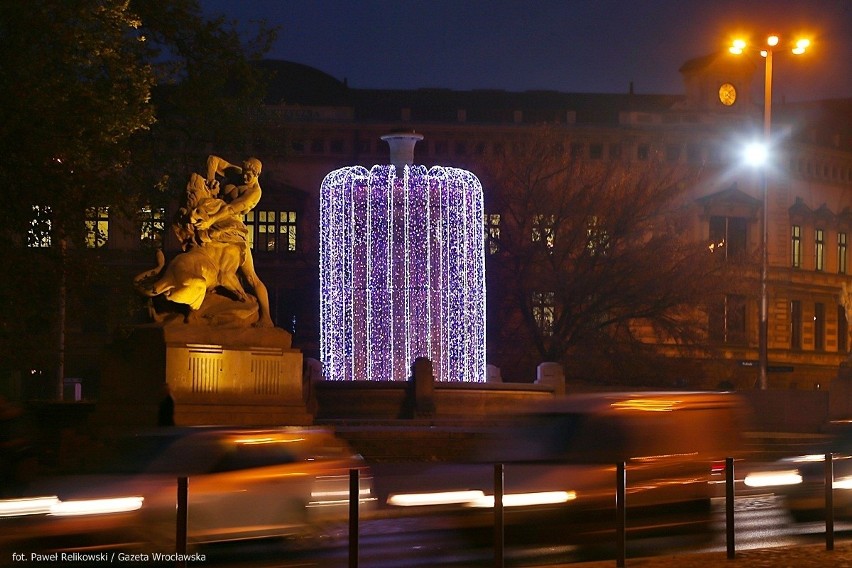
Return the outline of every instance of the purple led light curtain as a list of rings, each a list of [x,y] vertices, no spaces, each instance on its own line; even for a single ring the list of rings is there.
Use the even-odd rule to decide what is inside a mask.
[[[430,358],[437,381],[485,382],[485,290],[482,188],[478,178],[468,171],[454,168],[386,165],[366,169],[357,165],[330,172],[322,183],[320,209],[321,358],[325,380],[408,380],[413,359],[422,356]]]

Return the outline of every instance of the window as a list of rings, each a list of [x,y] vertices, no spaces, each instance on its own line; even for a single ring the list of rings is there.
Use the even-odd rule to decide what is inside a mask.
[[[711,216],[709,223],[710,250],[715,254],[720,254],[725,260],[745,258],[747,250],[747,218],[735,217]]]
[[[701,163],[702,151],[701,146],[694,144],[687,144],[687,159],[688,163],[693,164],[697,164]]]
[[[817,228],[815,231],[815,265],[814,267],[816,271],[823,271],[825,268],[825,233],[823,229]]]
[[[552,249],[554,245],[555,221],[555,216],[539,214],[534,217],[532,233],[532,238],[533,242],[542,242],[548,249]]]
[[[678,144],[669,144],[666,148],[666,157],[667,161],[671,163],[675,163],[679,161],[681,148]]]
[[[791,349],[801,349],[802,345],[802,311],[801,302],[797,300],[793,300],[790,304],[790,345]]]
[[[838,232],[837,247],[837,256],[838,274],[847,274],[847,234],[844,232]]]
[[[746,344],[746,300],[744,296],[736,295],[727,295],[722,302],[711,306],[709,314],[709,334],[711,341],[727,344]]]
[[[595,160],[599,160],[603,158],[603,144],[598,143],[594,143],[589,145],[589,153],[590,159]]]
[[[139,210],[138,217],[141,226],[140,231],[140,240],[143,248],[149,248],[153,249],[162,247],[165,228],[165,209],[155,207],[145,206]]]
[[[48,206],[32,206],[33,215],[28,232],[27,239],[27,246],[33,248],[48,248],[52,246],[52,209]]]
[[[245,223],[249,230],[249,246],[255,250],[269,252],[291,252],[296,250],[297,227],[295,211],[260,211],[254,210],[245,215]]]
[[[846,318],[846,311],[844,306],[838,304],[837,308],[838,334],[837,340],[838,348],[838,353],[845,354],[849,352],[848,342],[849,330],[848,322]]]
[[[532,314],[540,333],[544,336],[553,336],[553,327],[555,319],[555,293],[551,291],[546,292],[533,292],[532,299]]]
[[[622,155],[622,146],[618,143],[612,143],[609,147],[609,156],[611,160],[620,159]]]
[[[825,315],[825,304],[818,302],[814,304],[814,349],[817,351],[823,351],[825,348],[825,332],[826,328]]]
[[[721,164],[725,161],[723,149],[719,145],[715,144],[710,147],[709,152],[709,159],[711,163],[716,164]]]
[[[85,213],[86,239],[86,248],[102,248],[108,243],[109,223],[108,207],[88,207]]]
[[[596,216],[592,216],[587,223],[587,241],[586,246],[588,253],[592,256],[605,255],[609,249],[610,241],[608,233],[602,224],[600,218]]]
[[[582,158],[584,155],[584,143],[571,143],[570,148],[570,154],[572,158]]]
[[[486,250],[487,254],[495,254],[500,252],[500,222],[501,218],[500,214],[490,214],[486,213],[484,216],[485,234],[486,242]]]
[[[796,268],[800,268],[802,259],[801,252],[802,254],[801,245],[801,226],[797,225],[793,225],[792,228],[791,238],[792,262],[792,267]]]
[[[110,296],[112,291],[108,286],[95,284],[82,293],[81,301],[84,309],[81,312],[81,316],[80,325],[83,332],[92,333],[102,333],[107,332],[109,328],[106,315],[109,313],[108,302],[107,300]]]

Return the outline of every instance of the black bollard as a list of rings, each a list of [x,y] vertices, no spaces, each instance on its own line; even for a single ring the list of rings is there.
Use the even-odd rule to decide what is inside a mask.
[[[504,564],[504,515],[503,506],[504,484],[504,468],[503,464],[494,464],[494,564],[495,568],[503,568]]]
[[[616,560],[616,567],[623,568],[626,563],[626,471],[625,462],[619,462],[616,467],[616,551],[617,555]]]
[[[834,550],[834,518],[833,495],[833,455],[830,453],[825,453],[825,465],[824,469],[825,481],[825,525],[826,529],[825,540],[826,551]]]
[[[177,498],[176,521],[176,551],[179,557],[175,564],[179,568],[184,568],[186,565],[185,555],[187,550],[187,531],[188,509],[188,481],[187,477],[179,477],[177,480]]]
[[[359,507],[360,493],[359,470],[353,467],[350,472],[349,507],[349,568],[358,568],[359,543]]]
[[[726,498],[725,502],[726,514],[726,533],[727,555],[727,559],[734,559],[736,554],[735,547],[735,518],[734,514],[735,506],[735,483],[734,458],[728,457],[725,461],[725,476]]]

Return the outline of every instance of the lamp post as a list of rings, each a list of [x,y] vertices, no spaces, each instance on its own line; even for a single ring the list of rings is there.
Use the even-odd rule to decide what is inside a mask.
[[[773,51],[779,45],[780,37],[774,34],[767,37],[765,46],[759,51],[765,62],[764,94],[763,151],[759,157],[761,165],[761,187],[763,204],[761,215],[761,260],[760,283],[759,361],[759,386],[760,390],[766,390],[768,385],[767,373],[768,369],[768,293],[767,289],[768,271],[768,194],[767,169],[769,161],[769,151],[771,147],[771,118],[772,96],[773,60]],[[748,46],[748,42],[737,38],[729,49],[732,54],[740,55]],[[799,39],[791,50],[792,54],[799,55],[804,53],[810,43],[808,39]]]

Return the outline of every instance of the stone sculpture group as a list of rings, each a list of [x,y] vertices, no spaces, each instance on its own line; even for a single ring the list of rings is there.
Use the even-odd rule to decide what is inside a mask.
[[[157,266],[136,276],[134,282],[138,290],[150,298],[149,311],[154,321],[167,324],[175,322],[233,327],[272,327],[267,290],[255,271],[244,216],[256,206],[262,194],[258,179],[263,165],[255,158],[248,158],[240,167],[214,155],[207,159],[206,177],[193,172],[187,185],[184,204],[177,213],[172,227],[182,249],[167,265],[162,251],[158,251]]]

